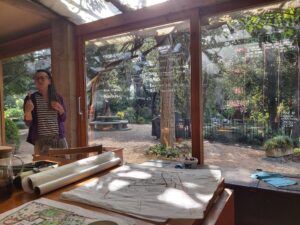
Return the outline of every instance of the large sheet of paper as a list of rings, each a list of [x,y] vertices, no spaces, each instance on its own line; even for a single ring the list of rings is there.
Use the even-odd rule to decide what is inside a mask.
[[[220,170],[205,169],[191,170],[186,170],[170,168],[161,168],[148,166],[134,165],[125,165],[112,171],[108,174],[82,186],[67,192],[62,193],[61,198],[78,202],[86,203],[91,205],[109,209],[156,221],[164,221],[169,218],[188,218],[192,219],[203,218],[207,205],[212,198],[221,181],[221,174]]]
[[[51,191],[59,188],[94,174],[112,167],[121,163],[120,158],[116,157],[113,152],[107,152],[102,154],[83,159],[66,165],[42,172],[28,176],[22,179],[22,186],[24,191],[31,193],[35,192],[37,194],[44,194]]]
[[[51,200],[44,198],[42,198],[37,200],[27,203],[7,212],[0,214],[0,225],[31,225],[35,224],[68,225],[88,225],[93,223],[97,221],[110,221],[115,222],[116,225],[132,225],[135,223],[129,219],[126,221],[101,213],[89,210],[83,209],[83,208],[67,204]]]

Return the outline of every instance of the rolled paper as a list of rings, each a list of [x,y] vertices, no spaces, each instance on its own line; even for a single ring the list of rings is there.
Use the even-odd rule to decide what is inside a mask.
[[[33,174],[55,168],[58,166],[56,165],[51,165],[51,166],[39,168],[37,169],[32,169],[28,171],[22,172],[17,176],[14,178],[13,182],[15,186],[15,187],[20,188],[22,188],[22,179],[24,179],[24,178]]]
[[[115,153],[111,152],[107,152],[102,154],[79,160],[75,162],[62,166],[35,174],[22,178],[22,186],[24,191],[30,193],[35,193],[39,195],[42,195],[49,192],[72,183],[92,175],[99,172],[103,171],[117,165],[121,163],[121,159],[115,156]]]

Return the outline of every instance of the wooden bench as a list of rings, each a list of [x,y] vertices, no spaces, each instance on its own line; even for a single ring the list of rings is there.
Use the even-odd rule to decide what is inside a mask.
[[[103,153],[104,152],[113,152],[117,155],[116,156],[120,158],[123,165],[123,148],[111,147],[105,147],[101,145],[95,145],[93,146],[77,147],[65,149],[58,149],[50,148],[47,155],[34,155],[33,153],[33,161],[36,161],[45,160],[57,163],[60,165],[64,165],[78,160],[84,158],[94,155]]]
[[[120,158],[121,160],[121,164],[125,163],[124,162],[123,151],[124,149],[123,148],[109,147],[103,147],[103,152],[114,152],[116,156]]]
[[[116,120],[114,121],[94,121],[90,122],[90,125],[92,129],[99,130],[105,130],[105,128],[108,129],[114,129],[118,130],[127,129],[128,120]]]
[[[64,149],[62,148],[50,148],[47,155],[37,155],[33,154],[33,161],[46,160],[58,163],[60,165],[71,163],[80,159],[82,159],[93,155],[100,154],[102,153],[103,149],[102,145],[94,145],[96,146],[91,146],[77,147]]]

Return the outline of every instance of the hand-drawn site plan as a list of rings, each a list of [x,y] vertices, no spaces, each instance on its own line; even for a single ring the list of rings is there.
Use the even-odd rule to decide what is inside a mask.
[[[113,221],[119,224],[128,225],[128,223],[124,222],[110,216],[77,207],[43,198],[24,204],[17,208],[2,214],[0,214],[0,225],[87,225],[97,221]]]
[[[129,214],[139,217],[157,221],[164,221],[169,218],[189,218],[191,219],[202,218],[207,205],[212,198],[221,180],[221,173],[219,170],[203,169],[189,169],[162,168],[129,164],[118,168],[103,176],[75,189],[61,194],[64,199],[80,202]]]

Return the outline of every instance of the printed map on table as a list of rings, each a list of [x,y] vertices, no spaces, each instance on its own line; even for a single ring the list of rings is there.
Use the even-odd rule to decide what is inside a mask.
[[[87,225],[97,221],[112,221],[118,224],[128,225],[128,223],[104,214],[83,209],[79,207],[73,206],[43,198],[35,201],[30,202],[8,212],[0,214],[0,225],[71,225]]]

